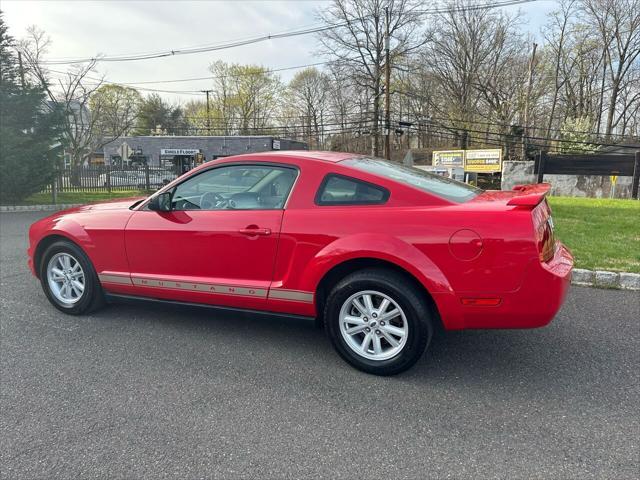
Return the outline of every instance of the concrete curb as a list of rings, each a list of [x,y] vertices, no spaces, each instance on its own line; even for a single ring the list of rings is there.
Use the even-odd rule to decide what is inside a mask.
[[[572,284],[599,288],[631,290],[640,290],[640,274],[623,272],[596,271],[583,269],[573,269]]]
[[[0,212],[27,212],[50,211],[57,211],[75,207],[83,205],[81,204],[45,204],[43,205],[38,205],[16,206],[0,206]]]

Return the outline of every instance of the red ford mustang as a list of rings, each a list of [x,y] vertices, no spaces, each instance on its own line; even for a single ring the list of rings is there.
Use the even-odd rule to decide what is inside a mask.
[[[63,312],[80,315],[101,306],[106,298],[137,297],[317,318],[324,325],[338,353],[355,367],[376,374],[395,374],[408,368],[417,361],[429,343],[434,329],[529,328],[547,325],[559,309],[568,290],[573,262],[570,252],[554,238],[552,218],[545,197],[548,185],[520,186],[511,191],[485,191],[435,175],[382,160],[352,154],[320,152],[272,152],[223,158],[192,170],[149,197],[91,205],[60,212],[36,222],[30,229],[29,264],[52,304]]]

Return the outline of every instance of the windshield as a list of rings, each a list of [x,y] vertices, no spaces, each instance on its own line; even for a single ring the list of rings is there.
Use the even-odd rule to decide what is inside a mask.
[[[364,157],[357,157],[345,160],[342,163],[366,172],[407,184],[450,201],[461,203],[471,200],[481,193],[481,189],[435,174],[411,167],[407,167],[399,164],[376,158]]]

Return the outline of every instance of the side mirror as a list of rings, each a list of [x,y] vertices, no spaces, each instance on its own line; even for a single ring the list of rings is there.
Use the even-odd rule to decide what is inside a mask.
[[[151,199],[148,205],[148,209],[155,211],[161,211],[166,212],[171,211],[171,192],[164,192],[158,195],[157,195]]]

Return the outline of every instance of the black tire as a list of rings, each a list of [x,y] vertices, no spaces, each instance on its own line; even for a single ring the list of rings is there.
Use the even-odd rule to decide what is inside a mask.
[[[43,255],[39,266],[39,270],[41,285],[45,294],[52,305],[62,312],[72,315],[79,315],[89,313],[102,307],[105,302],[103,291],[95,270],[90,260],[80,247],[69,241],[62,240],[54,243],[47,247]],[[47,270],[47,266],[51,258],[55,255],[60,253],[66,253],[70,255],[79,262],[85,275],[84,291],[77,302],[71,305],[66,305],[57,299],[52,292],[48,281]]]
[[[423,294],[414,284],[412,279],[398,272],[381,268],[371,268],[352,273],[336,284],[325,303],[324,320],[328,336],[340,356],[354,367],[365,372],[378,375],[393,375],[407,370],[417,362],[430,342],[433,334],[433,323],[431,313]],[[403,310],[408,326],[408,332],[406,342],[400,351],[391,358],[380,360],[369,359],[355,352],[347,343],[340,330],[340,312],[344,303],[355,294],[369,290],[380,292],[392,299]]]

